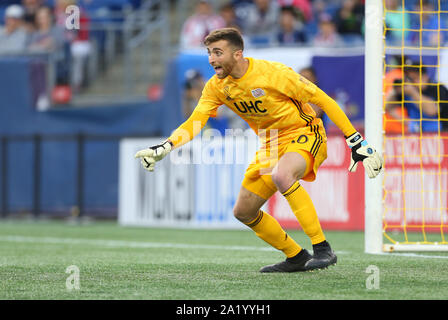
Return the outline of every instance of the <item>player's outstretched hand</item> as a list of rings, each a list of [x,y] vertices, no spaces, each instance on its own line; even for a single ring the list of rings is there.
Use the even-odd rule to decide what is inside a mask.
[[[153,146],[149,148],[138,151],[135,155],[135,158],[141,158],[141,163],[144,168],[149,171],[154,171],[155,163],[161,160],[171,151],[173,146],[170,141],[166,141],[161,144]]]
[[[358,162],[362,162],[367,173],[370,178],[375,178],[380,172],[383,166],[384,161],[381,155],[377,153],[375,149],[366,142],[358,131],[356,133],[346,138],[346,142],[351,149],[351,160],[349,170],[351,172],[355,172],[357,168]]]

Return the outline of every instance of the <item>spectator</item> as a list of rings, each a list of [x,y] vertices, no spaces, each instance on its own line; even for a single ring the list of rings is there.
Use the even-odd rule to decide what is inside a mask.
[[[362,35],[362,30],[364,18],[364,5],[357,0],[344,0],[342,6],[338,11],[336,15],[335,22],[337,29],[338,33],[342,35]]]
[[[408,41],[409,36],[409,32],[404,29],[410,29],[410,18],[408,13],[404,11],[401,5],[401,0],[385,0],[385,22],[387,30],[386,31],[386,41],[391,44],[400,44],[404,41]]]
[[[30,36],[28,46],[28,50],[32,52],[54,52],[58,50],[62,49],[63,39],[63,30],[54,25],[54,20],[52,11],[49,7],[43,6],[37,10],[35,17],[35,21],[36,29]]]
[[[413,44],[419,46],[434,47],[441,46],[448,40],[446,31],[439,31],[439,29],[447,29],[447,24],[445,20],[442,19],[443,15],[438,13],[433,3],[428,0],[423,0],[416,2],[414,9],[417,13],[421,11],[421,14],[413,14],[411,21],[411,28],[419,31],[412,33],[411,40]]]
[[[260,43],[269,44],[274,36],[274,31],[277,27],[279,12],[279,8],[276,1],[270,0],[254,0],[254,4],[248,7],[246,17],[244,21],[243,30],[246,35],[251,38],[251,43]]]
[[[183,102],[182,109],[183,117],[186,119],[190,117],[194,109],[197,105],[202,93],[202,91],[206,83],[205,79],[200,71],[193,69],[189,69],[185,74],[185,82],[183,96]],[[207,129],[217,129],[223,134],[225,133],[225,129],[229,127],[229,118],[230,114],[227,112],[223,112],[223,109],[218,109],[217,117],[209,119],[209,120],[203,130],[204,134],[206,135],[210,133]],[[237,117],[239,118],[233,111],[232,113]]]
[[[296,44],[303,43],[307,42],[307,36],[303,29],[304,27],[302,23],[298,20],[298,16],[297,12],[295,8],[291,6],[287,7],[282,7],[281,10],[279,25],[280,25],[279,30],[277,33],[277,40],[280,45],[291,45]]]
[[[390,102],[385,104],[384,123],[384,129],[386,133],[407,133],[407,126],[403,125],[403,120],[408,118],[407,110],[404,106],[401,101],[393,101],[397,98],[394,91],[400,91],[399,94],[401,94],[401,85],[403,77],[403,70],[402,66],[405,64],[406,58],[405,56],[398,55],[396,56],[392,56],[387,63],[390,67],[387,68],[383,82],[384,84],[384,93],[385,101]]]
[[[419,63],[404,68],[404,73],[409,82],[416,84],[417,85],[411,86],[413,89],[409,89],[409,95],[413,101],[421,101],[421,107],[427,118],[437,118],[448,119],[448,90],[442,83],[435,83],[430,80],[426,67],[422,67]],[[434,121],[427,121],[426,124],[427,131],[438,132],[438,124]],[[420,118],[420,112],[412,109],[409,112],[410,118]],[[448,131],[448,123],[446,120],[442,122],[442,126],[441,130]],[[425,128],[425,120],[422,123],[423,128]],[[418,125],[417,120],[416,123]]]
[[[225,23],[224,19],[220,16],[215,14],[211,5],[208,0],[200,0],[197,4],[195,9],[195,13],[187,19],[183,25],[181,33],[181,49],[195,48],[203,46],[203,39],[207,36],[210,31],[215,29],[224,27]]]
[[[333,17],[336,15],[337,11],[341,6],[342,0],[313,0],[312,3],[312,17],[311,22],[319,22],[322,15],[323,14],[328,14]]]
[[[5,6],[6,7],[7,7],[14,4],[17,4],[21,1],[19,0],[2,0],[1,3],[1,5]]]
[[[313,45],[319,47],[334,47],[341,46],[343,43],[342,39],[336,30],[336,27],[329,14],[323,14],[321,15],[318,27],[318,31],[316,35],[313,40]]]
[[[233,6],[237,6],[250,4],[254,1],[252,0],[232,0],[231,3]]]
[[[25,23],[25,27],[29,33],[33,32],[36,28],[35,23],[36,17],[35,17],[38,10],[43,4],[45,0],[22,0],[22,4],[25,11],[24,18]]]
[[[299,70],[299,74],[301,75],[311,82],[316,85],[318,85],[318,83],[316,73],[313,67],[309,66],[310,67],[305,67]]]
[[[206,81],[200,71],[192,69],[189,69],[185,74],[185,81],[183,99],[183,104],[182,109],[184,118],[187,119],[192,113],[198,102],[200,97],[201,97],[202,91],[205,85]]]
[[[421,67],[418,63],[404,68],[404,81],[401,79],[395,79],[393,89],[389,91],[386,95],[385,109],[387,114],[391,117],[400,120],[404,119],[404,117],[418,120],[409,122],[404,130],[406,132],[417,133],[421,130],[424,132],[438,132],[438,123],[432,119],[438,119],[439,107],[437,101],[443,99],[438,99],[437,92],[437,85],[431,85],[430,80],[425,67]],[[441,104],[440,114],[446,114],[448,111],[445,104]],[[400,106],[403,104],[405,110],[400,111]],[[442,85],[440,93],[443,94],[443,87]],[[406,62],[406,65],[410,65],[410,62]]]
[[[54,12],[55,18],[55,24],[60,28],[65,30],[65,39],[70,42],[77,40],[89,40],[89,34],[88,27],[89,19],[82,7],[78,5],[79,0],[55,0]],[[79,24],[80,28],[78,29],[67,29],[66,26],[67,16],[66,10],[68,6],[78,6],[80,10]]]
[[[309,22],[312,18],[313,15],[310,0],[277,0],[280,7],[286,7],[291,6],[297,10],[298,10],[299,14],[297,14],[301,17],[297,17],[304,22]]]
[[[16,53],[24,51],[26,47],[27,34],[23,26],[24,22],[23,23],[24,12],[23,8],[19,5],[11,5],[6,8],[5,14],[5,25],[0,30],[0,54]]]
[[[324,14],[329,14],[328,10],[327,9],[327,3],[323,0],[314,0],[312,3],[312,17],[310,21],[307,21],[306,26],[307,33],[309,38],[314,38],[314,37],[317,33],[319,21],[320,21],[320,17]]]
[[[313,14],[312,20],[317,21],[319,21],[320,16],[325,13],[329,13],[327,11],[327,3],[323,0],[314,0],[313,3],[313,7],[312,16]]]
[[[225,27],[234,28],[241,30],[241,24],[238,20],[235,10],[234,6],[230,3],[226,4],[224,4],[220,9],[220,15],[223,19],[225,23]]]
[[[78,30],[69,30],[65,29],[66,20],[67,18],[66,9],[68,6],[77,4],[77,0],[56,0],[55,10],[56,20],[56,25],[65,30],[65,37],[64,41],[68,45],[69,53],[65,53],[70,56],[65,60],[71,60],[71,83],[75,93],[79,91],[82,86],[86,81],[86,76],[84,70],[89,58],[92,54],[93,51],[89,36],[88,23],[89,25],[89,18],[81,8],[80,15],[80,19],[79,23],[80,27]]]

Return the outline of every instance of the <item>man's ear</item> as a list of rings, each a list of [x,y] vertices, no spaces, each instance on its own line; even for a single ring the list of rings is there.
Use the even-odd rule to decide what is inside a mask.
[[[241,50],[237,50],[232,54],[234,54],[234,58],[237,59],[238,59],[242,58],[243,54],[243,51]]]

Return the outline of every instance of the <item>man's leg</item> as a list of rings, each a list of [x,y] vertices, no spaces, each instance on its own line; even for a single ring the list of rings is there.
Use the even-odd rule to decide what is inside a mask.
[[[300,247],[282,228],[276,219],[260,209],[266,200],[248,190],[242,185],[234,210],[234,214],[237,219],[252,229],[257,236],[275,248],[281,251],[287,256],[286,260],[280,263],[264,267],[259,271],[264,272],[291,272],[312,270],[306,265],[312,258],[308,251]]]
[[[245,224],[253,230],[257,236],[275,248],[285,253],[287,257],[295,256],[302,248],[291,238],[290,238],[282,228],[276,219],[260,209],[266,200],[248,190],[242,186],[239,193],[234,209],[234,216],[240,221]]]
[[[313,157],[306,151],[301,150],[298,152],[288,152],[284,154],[272,172],[272,180],[288,202],[292,210],[304,231],[309,237],[313,246],[314,256],[318,258],[324,258],[329,260],[329,264],[335,263],[337,259],[330,247],[323,232],[314,206],[312,200],[307,192],[300,184],[298,180],[306,176],[312,170],[313,164]]]
[[[310,154],[309,159],[303,158],[308,156],[305,150],[302,155],[296,152],[288,152],[283,155],[274,169],[272,173],[272,179],[279,191],[286,199],[304,231],[309,237],[313,245],[326,240],[318,219],[317,213],[313,204],[312,200],[305,189],[300,185],[299,180],[305,176],[312,168],[312,159]]]

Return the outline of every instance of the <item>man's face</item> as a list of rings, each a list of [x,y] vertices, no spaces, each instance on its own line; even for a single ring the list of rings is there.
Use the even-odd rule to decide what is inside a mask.
[[[255,0],[255,4],[259,9],[259,10],[263,11],[267,11],[270,5],[271,0]]]
[[[32,8],[37,9],[41,4],[41,0],[24,0],[23,3],[23,5],[27,8]]]
[[[21,20],[16,18],[8,17],[5,20],[5,26],[8,31],[9,32],[13,32],[20,27],[21,23]]]
[[[282,27],[285,31],[290,31],[294,29],[295,20],[294,15],[289,12],[283,12],[280,17],[280,23]]]
[[[405,73],[407,77],[408,78],[414,83],[427,83],[429,80],[429,76],[425,73],[422,72],[421,79],[420,78],[420,72],[418,71],[409,71]]]
[[[211,12],[211,5],[206,2],[201,2],[197,5],[196,12],[197,14],[202,15],[209,15]]]
[[[226,40],[220,40],[207,45],[207,52],[209,56],[209,63],[214,69],[218,78],[223,79],[227,77],[232,71],[237,62],[235,55],[239,50],[234,49],[230,46]]]
[[[320,31],[321,31],[323,35],[328,36],[333,34],[335,30],[335,27],[333,23],[328,21],[324,21],[320,23]]]

